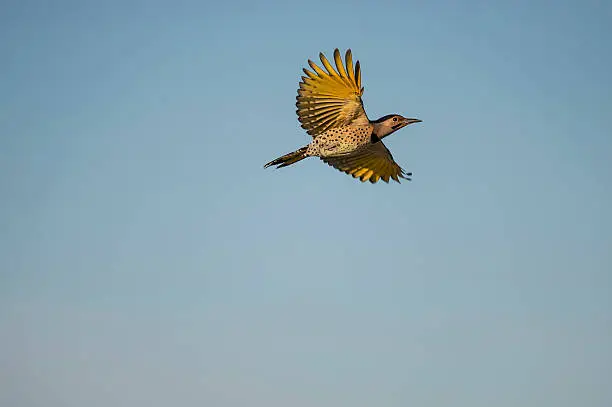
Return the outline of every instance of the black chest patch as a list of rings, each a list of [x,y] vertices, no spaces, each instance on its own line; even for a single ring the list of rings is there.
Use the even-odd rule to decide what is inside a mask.
[[[370,138],[370,142],[373,144],[380,141],[380,138],[372,131]]]

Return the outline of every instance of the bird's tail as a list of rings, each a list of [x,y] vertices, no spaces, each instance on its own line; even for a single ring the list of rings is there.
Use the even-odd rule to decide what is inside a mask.
[[[267,168],[271,166],[275,165],[279,168],[288,166],[302,160],[303,159],[308,157],[306,153],[308,146],[305,146],[293,152],[284,155],[264,165],[264,168]]]

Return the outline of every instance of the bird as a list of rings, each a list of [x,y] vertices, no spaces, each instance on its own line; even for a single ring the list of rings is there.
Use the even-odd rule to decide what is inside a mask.
[[[389,114],[371,121],[366,114],[362,98],[363,93],[361,69],[359,60],[353,65],[351,48],[346,50],[344,65],[338,48],[333,53],[336,70],[322,52],[318,54],[325,71],[309,59],[308,64],[312,70],[302,68],[305,76],[301,76],[296,103],[298,120],[309,135],[313,137],[312,141],[307,145],[264,164],[264,168],[275,166],[279,168],[289,166],[309,157],[318,157],[327,164],[363,182],[369,181],[373,185],[381,179],[387,183],[392,179],[400,184],[400,178],[411,181],[412,172],[407,172],[396,163],[391,153],[381,140],[402,128],[423,121],[415,118],[407,118],[397,114]]]

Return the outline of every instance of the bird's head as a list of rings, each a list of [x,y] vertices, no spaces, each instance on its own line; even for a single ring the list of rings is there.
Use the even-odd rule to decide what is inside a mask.
[[[371,122],[374,126],[374,133],[380,138],[387,136],[396,131],[408,125],[415,123],[423,121],[418,119],[412,118],[406,118],[400,115],[396,114],[392,114],[381,117],[377,120]]]

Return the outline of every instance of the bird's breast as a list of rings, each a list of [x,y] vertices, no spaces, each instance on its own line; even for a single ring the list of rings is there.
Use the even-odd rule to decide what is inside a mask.
[[[330,129],[316,137],[313,143],[317,145],[318,155],[321,157],[326,157],[353,152],[362,146],[371,143],[372,125],[364,126],[347,126]]]

